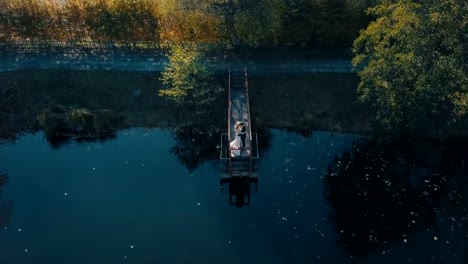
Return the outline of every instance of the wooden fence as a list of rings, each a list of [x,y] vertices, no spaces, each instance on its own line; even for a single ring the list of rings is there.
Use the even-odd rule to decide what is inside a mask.
[[[200,51],[216,50],[222,48],[221,46],[211,44],[189,43],[164,43],[152,41],[120,41],[100,40],[96,41],[84,40],[70,40],[66,41],[54,40],[12,40],[0,42],[0,54],[15,54],[32,53],[36,54],[49,53],[86,53],[103,52],[107,53],[112,52],[138,53],[151,52],[166,52],[173,44],[181,45],[188,49]]]

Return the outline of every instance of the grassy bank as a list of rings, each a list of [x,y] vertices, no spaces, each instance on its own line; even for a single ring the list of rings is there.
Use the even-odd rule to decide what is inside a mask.
[[[9,72],[0,74],[0,83],[2,83],[0,103],[0,134],[2,139],[14,138],[18,133],[40,129],[38,117],[45,110],[54,112],[54,108],[64,112],[70,112],[77,109],[88,109],[92,111],[110,111],[116,115],[125,117],[117,129],[124,129],[130,127],[174,127],[196,122],[223,129],[225,125],[226,113],[226,102],[223,95],[213,107],[212,114],[197,121],[189,116],[190,109],[176,108],[164,98],[157,95],[162,86],[159,73],[92,71],[68,71],[34,70],[30,71]],[[250,85],[252,116],[257,127],[289,128],[296,130],[329,130],[338,132],[367,133],[369,129],[367,112],[363,106],[356,102],[356,91],[357,77],[350,74],[295,74],[293,75],[273,75],[251,76]],[[226,84],[225,76],[219,76],[218,80],[222,85]]]
[[[285,74],[286,75],[251,76],[250,85],[250,90],[252,114],[258,125],[277,128],[287,128],[306,132],[308,130],[324,130],[349,133],[369,133],[371,128],[369,121],[370,116],[365,106],[357,101],[356,89],[359,79],[353,74]]]
[[[1,124],[7,124],[1,128],[2,138],[11,137],[20,131],[33,129],[38,127],[37,118],[42,111],[47,110],[54,112],[55,108],[66,109],[84,109],[99,110],[106,109],[125,117],[125,122],[122,123],[122,128],[137,126],[149,127],[154,126],[168,126],[171,122],[175,122],[175,116],[167,110],[169,104],[162,98],[157,96],[157,91],[162,85],[157,74],[95,72],[73,71],[58,71],[36,70],[32,71],[11,72],[0,75],[0,83],[4,84],[2,90],[0,117]]]

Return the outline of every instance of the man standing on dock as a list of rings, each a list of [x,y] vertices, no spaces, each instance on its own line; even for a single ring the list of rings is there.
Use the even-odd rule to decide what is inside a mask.
[[[242,147],[245,148],[246,146],[246,128],[245,123],[241,122],[240,125],[241,123],[241,129],[239,135],[241,138]]]

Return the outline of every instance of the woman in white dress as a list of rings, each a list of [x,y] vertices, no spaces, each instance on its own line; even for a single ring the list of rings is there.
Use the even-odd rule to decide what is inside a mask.
[[[234,134],[236,135],[235,139],[231,142],[230,141],[230,146],[231,152],[230,150],[231,156],[232,157],[239,157],[241,154],[241,148],[242,144],[241,143],[241,139],[240,135],[242,127],[242,123],[240,122],[236,122],[235,129],[236,133]]]

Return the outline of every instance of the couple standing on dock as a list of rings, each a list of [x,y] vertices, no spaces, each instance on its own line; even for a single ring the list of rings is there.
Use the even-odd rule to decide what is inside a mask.
[[[237,121],[235,124],[236,137],[235,140],[230,143],[230,147],[235,149],[244,148],[246,147],[246,123],[245,123],[242,121]]]

